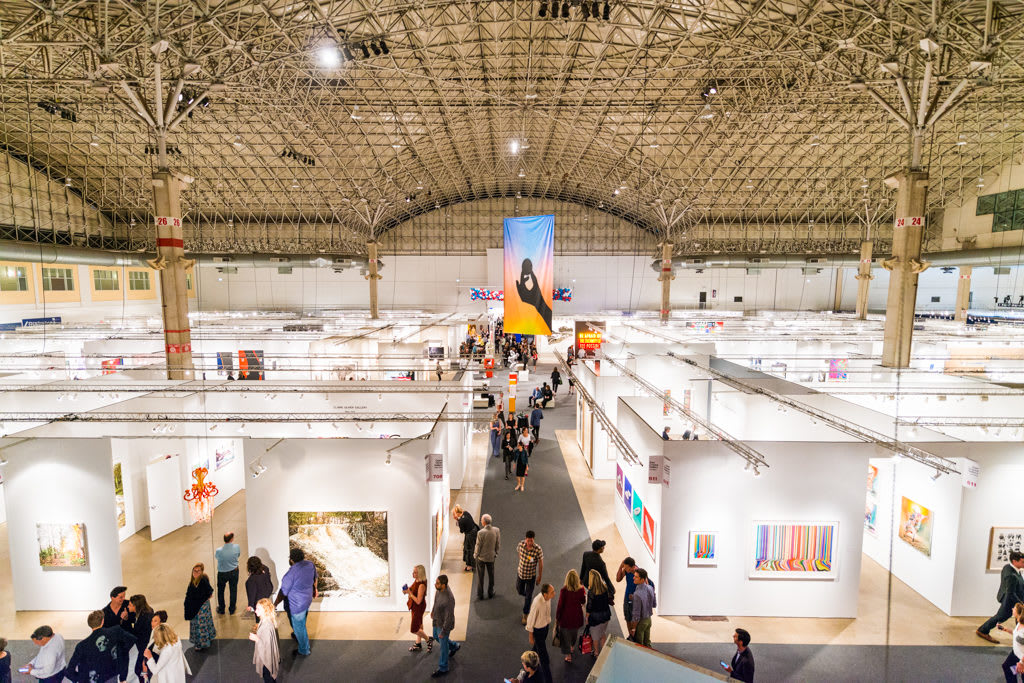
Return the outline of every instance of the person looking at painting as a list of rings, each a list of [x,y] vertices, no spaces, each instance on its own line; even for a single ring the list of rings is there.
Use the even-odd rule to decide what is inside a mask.
[[[287,598],[289,604],[291,625],[296,637],[298,645],[292,656],[308,656],[310,652],[310,644],[306,626],[308,611],[313,599],[318,597],[316,566],[310,561],[305,559],[304,551],[300,548],[291,548],[289,555],[290,567],[282,579],[280,589],[274,604],[276,605]]]
[[[1017,551],[1011,551],[1009,555],[1009,562],[1002,568],[1000,584],[996,598],[1000,605],[996,614],[989,619],[977,629],[976,635],[985,640],[996,644],[1000,641],[990,635],[990,631],[997,625],[1007,620],[1012,614],[1013,606],[1019,602],[1024,602],[1024,578],[1020,576],[1020,571],[1024,566],[1024,554]]]
[[[108,605],[104,607],[102,611],[104,620],[103,627],[108,628],[114,626],[120,626],[128,617],[128,610],[126,604],[126,595],[127,587],[123,586],[116,586],[110,592],[110,601]]]
[[[478,600],[484,600],[483,585],[485,572],[489,578],[488,598],[494,598],[494,564],[500,548],[500,529],[492,525],[492,520],[490,514],[485,514],[480,518],[483,525],[477,535],[474,556],[477,564],[478,582],[477,594]]]
[[[407,606],[411,614],[411,621],[410,632],[416,636],[415,644],[409,647],[409,652],[418,652],[422,650],[421,640],[426,640],[428,653],[432,650],[433,638],[427,635],[423,630],[423,617],[426,605],[426,571],[424,565],[415,565],[413,573],[414,582],[410,585],[403,587],[402,591],[407,597]]]
[[[55,633],[50,626],[45,625],[37,628],[30,637],[33,644],[40,648],[36,656],[28,664],[26,673],[44,683],[59,683],[64,680],[66,664],[64,638],[59,634]]]
[[[237,593],[239,572],[240,547],[232,542],[234,538],[234,533],[230,532],[223,535],[224,545],[214,551],[217,565],[217,596],[218,602],[217,613],[223,615],[225,610],[225,585],[229,588],[230,601],[229,606],[229,614],[234,615],[236,610]]]
[[[733,633],[733,641],[737,648],[730,665],[725,667],[731,678],[749,683],[753,683],[755,670],[754,658],[749,648],[751,637],[748,631],[738,627]]]
[[[254,614],[258,624],[260,617],[256,610],[257,603],[264,598],[270,598],[273,592],[273,588],[269,570],[257,556],[250,556],[247,561],[247,570],[248,576],[245,586],[247,597],[247,611]]]
[[[453,518],[457,522],[460,532],[464,535],[463,546],[463,553],[464,571],[468,572],[473,571],[475,561],[473,556],[479,527],[473,519],[471,514],[459,505],[455,505],[452,512]]]

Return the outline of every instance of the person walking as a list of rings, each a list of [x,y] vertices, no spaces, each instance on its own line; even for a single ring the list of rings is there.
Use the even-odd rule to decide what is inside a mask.
[[[273,592],[273,587],[270,575],[269,568],[264,565],[258,556],[250,556],[247,561],[247,569],[248,577],[245,584],[247,603],[247,612],[252,612],[255,616],[258,624],[259,618],[256,608],[261,599],[270,598]]]
[[[213,594],[213,590],[208,577],[205,573],[205,567],[203,563],[197,563],[192,570],[190,580],[187,587],[184,605],[184,618],[190,622],[190,629],[189,638],[196,652],[201,652],[209,648],[216,637],[216,633],[209,601]]]
[[[976,635],[985,640],[994,643],[1000,642],[990,635],[990,631],[997,625],[1007,620],[1012,614],[1013,606],[1019,602],[1024,602],[1024,580],[1019,573],[1024,566],[1024,553],[1017,551],[1010,551],[1009,562],[1002,568],[1000,584],[996,598],[1000,605],[998,612],[977,629]]]
[[[556,610],[556,625],[558,629],[560,644],[560,648],[566,662],[571,662],[579,633],[584,623],[584,607],[586,600],[586,591],[581,585],[579,577],[575,570],[570,570],[566,575],[564,585],[560,592]]]
[[[474,556],[477,568],[478,578],[477,596],[479,600],[484,600],[483,587],[485,572],[489,580],[487,595],[488,599],[494,597],[494,564],[500,549],[500,529],[492,525],[492,520],[490,514],[485,514],[480,518],[483,525],[477,535]]]
[[[541,422],[544,417],[543,410],[539,404],[535,404],[534,408],[530,416],[530,423],[532,430],[534,443],[539,440]]]
[[[522,431],[529,427],[529,422],[527,414],[524,412],[519,412],[516,421],[516,426],[517,432],[522,433]]]
[[[119,626],[104,627],[104,612],[99,609],[90,613],[87,618],[87,623],[92,632],[76,645],[64,675],[73,681],[105,683],[116,680],[126,683],[128,676],[128,654],[135,641],[135,637]]]
[[[436,372],[437,380],[438,382],[442,381],[443,372],[442,365],[439,360],[436,365],[435,374]]]
[[[542,676],[540,669],[540,660],[538,654],[531,649],[521,654],[521,669],[518,675],[513,678],[507,679],[512,683],[528,683],[539,682]]]
[[[755,665],[753,655],[749,648],[751,637],[748,631],[738,627],[733,633],[733,641],[736,645],[737,649],[726,671],[730,674],[730,678],[750,683],[754,682]]]
[[[501,448],[505,474],[505,480],[508,480],[512,472],[512,468],[515,458],[516,443],[511,430],[506,429],[504,435]]]
[[[175,631],[167,624],[161,624],[153,631],[153,650],[147,648],[143,653],[148,661],[153,660],[154,652],[159,654],[159,658],[147,665],[152,675],[150,683],[186,683],[186,675],[193,675],[184,656],[182,644]]]
[[[592,550],[584,552],[579,575],[589,591],[589,578],[591,570],[596,570],[600,575],[606,588],[610,594],[610,598],[614,598],[615,590],[607,572],[607,567],[601,555],[602,555],[606,546],[606,541],[599,539],[595,539],[592,543]]]
[[[148,603],[144,595],[137,594],[130,597],[128,604],[128,619],[123,623],[122,628],[128,628],[136,640],[137,654],[134,671],[141,682],[145,661],[143,654],[151,637],[153,628],[152,621],[155,612]]]
[[[435,596],[431,613],[433,639],[440,649],[438,667],[431,675],[432,678],[439,678],[449,673],[449,660],[462,647],[457,643],[451,640],[450,636],[455,624],[455,601],[454,596],[448,585],[449,581],[446,574],[440,574],[435,581]]]
[[[517,593],[524,597],[522,622],[525,626],[531,608],[535,586],[540,584],[543,572],[543,551],[540,545],[536,543],[534,530],[527,530],[524,538],[517,546],[517,580],[516,585]]]
[[[528,633],[530,645],[539,657],[544,683],[552,683],[552,675],[546,641],[549,633],[551,621],[551,602],[555,594],[555,589],[551,584],[545,583],[541,586],[541,592],[532,601],[525,628]]]
[[[1013,608],[1014,628],[1012,629],[1011,650],[1002,664],[1002,668],[1005,679],[1008,683],[1018,683],[1018,673],[1024,672],[1024,665],[1020,664],[1024,656],[1024,618],[1024,603],[1017,603]],[[997,629],[1004,631],[1008,630],[1001,624],[997,624]]]
[[[27,667],[27,673],[41,683],[61,683],[64,679],[66,666],[65,649],[65,642],[62,636],[54,632],[49,625],[37,627],[30,637],[33,644],[40,648],[37,654],[29,663]]]
[[[605,584],[601,574],[597,569],[591,569],[589,575],[586,607],[587,617],[587,624],[593,644],[593,657],[597,657],[603,647],[608,625],[611,618],[611,607],[613,594],[609,590],[609,586]]]
[[[636,589],[636,585],[633,580],[636,567],[633,557],[627,557],[621,562],[617,571],[616,582],[625,580],[623,604],[623,612],[624,618],[627,623],[632,620],[632,597]]]
[[[403,594],[407,595],[407,606],[411,614],[410,632],[416,636],[415,644],[409,647],[409,652],[417,652],[422,650],[421,640],[427,640],[428,652],[432,649],[433,638],[428,636],[423,630],[423,618],[426,606],[426,589],[427,583],[425,566],[416,564],[413,571],[414,582],[409,586],[403,588]]]
[[[304,551],[300,548],[291,548],[289,555],[290,567],[282,579],[275,605],[284,600],[288,601],[291,626],[296,638],[298,646],[291,656],[308,656],[311,652],[306,623],[308,612],[313,599],[318,597],[316,566],[310,561],[305,559]]]
[[[551,385],[553,393],[557,395],[558,389],[562,382],[561,375],[558,368],[556,366],[552,372],[550,377],[551,379]]]
[[[647,571],[638,567],[633,574],[633,581],[637,586],[632,599],[633,612],[629,627],[630,634],[635,642],[651,648],[651,640],[650,636],[653,611],[657,605],[654,588],[648,581]]]
[[[529,449],[520,441],[517,445],[514,454],[516,485],[513,491],[525,491],[525,479],[528,474],[529,466]]]
[[[250,633],[249,638],[255,643],[253,661],[257,674],[261,676],[264,683],[275,683],[279,673],[280,657],[274,604],[267,598],[261,598],[256,605],[256,613],[258,624],[254,631]]]
[[[458,504],[453,507],[453,517],[457,523],[460,531],[463,535],[463,553],[464,571],[473,571],[475,561],[473,556],[475,548],[477,534],[479,530],[479,526],[474,521],[472,515]]]
[[[517,438],[517,443],[521,444],[526,447],[529,455],[532,455],[533,445],[535,440],[533,438],[529,427],[523,427],[520,432]]]
[[[218,602],[217,613],[223,615],[225,611],[225,585],[229,590],[230,600],[228,610],[231,615],[235,614],[236,609],[239,568],[240,548],[237,544],[233,543],[234,533],[230,532],[223,535],[224,544],[216,550],[215,555],[217,570],[217,598]]]
[[[502,428],[503,419],[501,417],[501,413],[499,410],[495,415],[490,424],[490,432],[489,437],[492,457],[499,457],[500,455]]]

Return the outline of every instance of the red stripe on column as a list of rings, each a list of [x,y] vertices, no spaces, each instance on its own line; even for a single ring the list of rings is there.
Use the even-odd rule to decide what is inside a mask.
[[[181,330],[165,330],[165,333],[189,333],[191,329],[183,329]]]
[[[184,244],[183,239],[167,238],[157,238],[157,247],[179,247],[183,248]]]

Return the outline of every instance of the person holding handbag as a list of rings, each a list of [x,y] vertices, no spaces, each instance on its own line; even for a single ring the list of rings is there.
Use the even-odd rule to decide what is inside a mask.
[[[580,583],[579,577],[575,570],[569,570],[566,576],[564,586],[561,590],[556,610],[556,622],[559,638],[559,645],[567,663],[572,661],[572,653],[575,647],[577,638],[584,622],[584,613],[583,609],[586,598],[586,592]]]
[[[611,618],[611,594],[600,573],[597,569],[590,569],[586,606],[587,618],[587,629],[592,642],[593,651],[592,653],[595,658],[599,655],[604,643],[609,622]]]

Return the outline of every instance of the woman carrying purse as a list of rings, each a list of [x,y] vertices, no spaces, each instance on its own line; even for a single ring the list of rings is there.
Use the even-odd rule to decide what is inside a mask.
[[[608,589],[597,570],[591,569],[589,575],[589,583],[586,602],[587,622],[587,628],[593,644],[593,656],[597,658],[604,643],[608,625],[611,618],[611,609]]]

